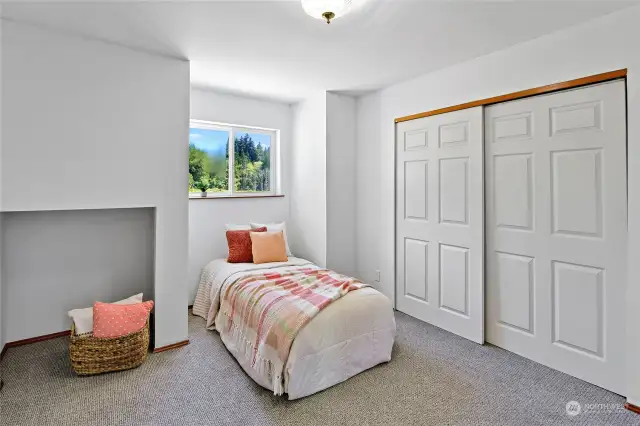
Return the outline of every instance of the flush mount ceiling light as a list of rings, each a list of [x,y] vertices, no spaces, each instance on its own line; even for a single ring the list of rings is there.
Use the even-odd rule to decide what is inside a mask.
[[[331,21],[331,20],[347,14],[351,8],[353,0],[301,0],[302,6],[305,12],[313,18],[326,20],[328,25]]]

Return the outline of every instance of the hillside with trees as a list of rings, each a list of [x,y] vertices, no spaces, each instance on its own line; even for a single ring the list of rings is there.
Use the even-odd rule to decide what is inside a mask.
[[[250,192],[262,192],[270,190],[270,146],[263,146],[260,142],[256,143],[249,134],[245,134],[234,139],[234,154],[235,158],[234,173],[235,180],[234,185],[235,191]],[[224,157],[213,155],[191,143],[189,147],[189,192],[199,192],[204,188],[211,192],[227,192],[229,179],[229,157],[228,144]]]

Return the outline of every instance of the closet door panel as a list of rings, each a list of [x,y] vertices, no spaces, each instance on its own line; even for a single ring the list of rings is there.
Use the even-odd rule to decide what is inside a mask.
[[[483,181],[483,128],[482,111],[480,107],[396,124],[396,147],[396,238],[397,262],[396,293],[397,309],[408,314],[480,343],[484,342],[484,304]]]
[[[626,232],[626,118],[624,81],[616,81],[494,105],[485,109],[487,298],[487,341],[554,368],[618,393],[624,394],[625,338]]]

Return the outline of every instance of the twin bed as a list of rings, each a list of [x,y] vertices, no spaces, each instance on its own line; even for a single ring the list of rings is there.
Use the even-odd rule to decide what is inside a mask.
[[[304,397],[328,388],[378,364],[390,361],[396,327],[390,300],[374,289],[351,280],[352,285],[339,280],[347,278],[330,271],[324,270],[304,259],[289,257],[289,261],[263,264],[243,263],[229,263],[223,259],[213,260],[203,269],[200,284],[193,307],[193,313],[205,319],[207,329],[218,331],[224,344],[249,376],[260,385],[273,391],[276,395],[287,393],[290,400]],[[271,288],[285,282],[288,277],[301,277],[305,284],[311,280],[336,282],[336,286],[347,290],[338,298],[325,305],[292,336],[293,341],[281,357],[283,363],[280,374],[274,366],[267,368],[256,362],[260,350],[277,361],[279,357],[269,353],[270,347],[254,346],[251,342],[258,339],[251,329],[252,324],[258,331],[263,325],[263,319],[282,327],[283,318],[272,318],[277,314],[265,311],[259,321],[248,320],[247,312],[235,313],[231,307],[225,312],[225,299],[245,298],[249,304],[243,309],[247,310],[255,306],[255,300],[265,295],[257,295],[255,282],[267,282]],[[282,339],[270,335],[264,338],[274,347],[280,347],[282,353]],[[243,329],[240,324],[243,317],[249,325]]]

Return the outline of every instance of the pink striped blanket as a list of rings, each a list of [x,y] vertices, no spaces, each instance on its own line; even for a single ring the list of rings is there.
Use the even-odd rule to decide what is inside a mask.
[[[223,288],[221,296],[217,327],[221,333],[231,338],[246,358],[251,360],[251,366],[261,375],[267,375],[273,384],[274,394],[280,395],[285,391],[283,373],[294,339],[300,330],[323,309],[351,291],[368,286],[354,279],[329,270],[306,268],[300,268],[280,273],[276,272],[267,272],[245,275],[234,283]]]

